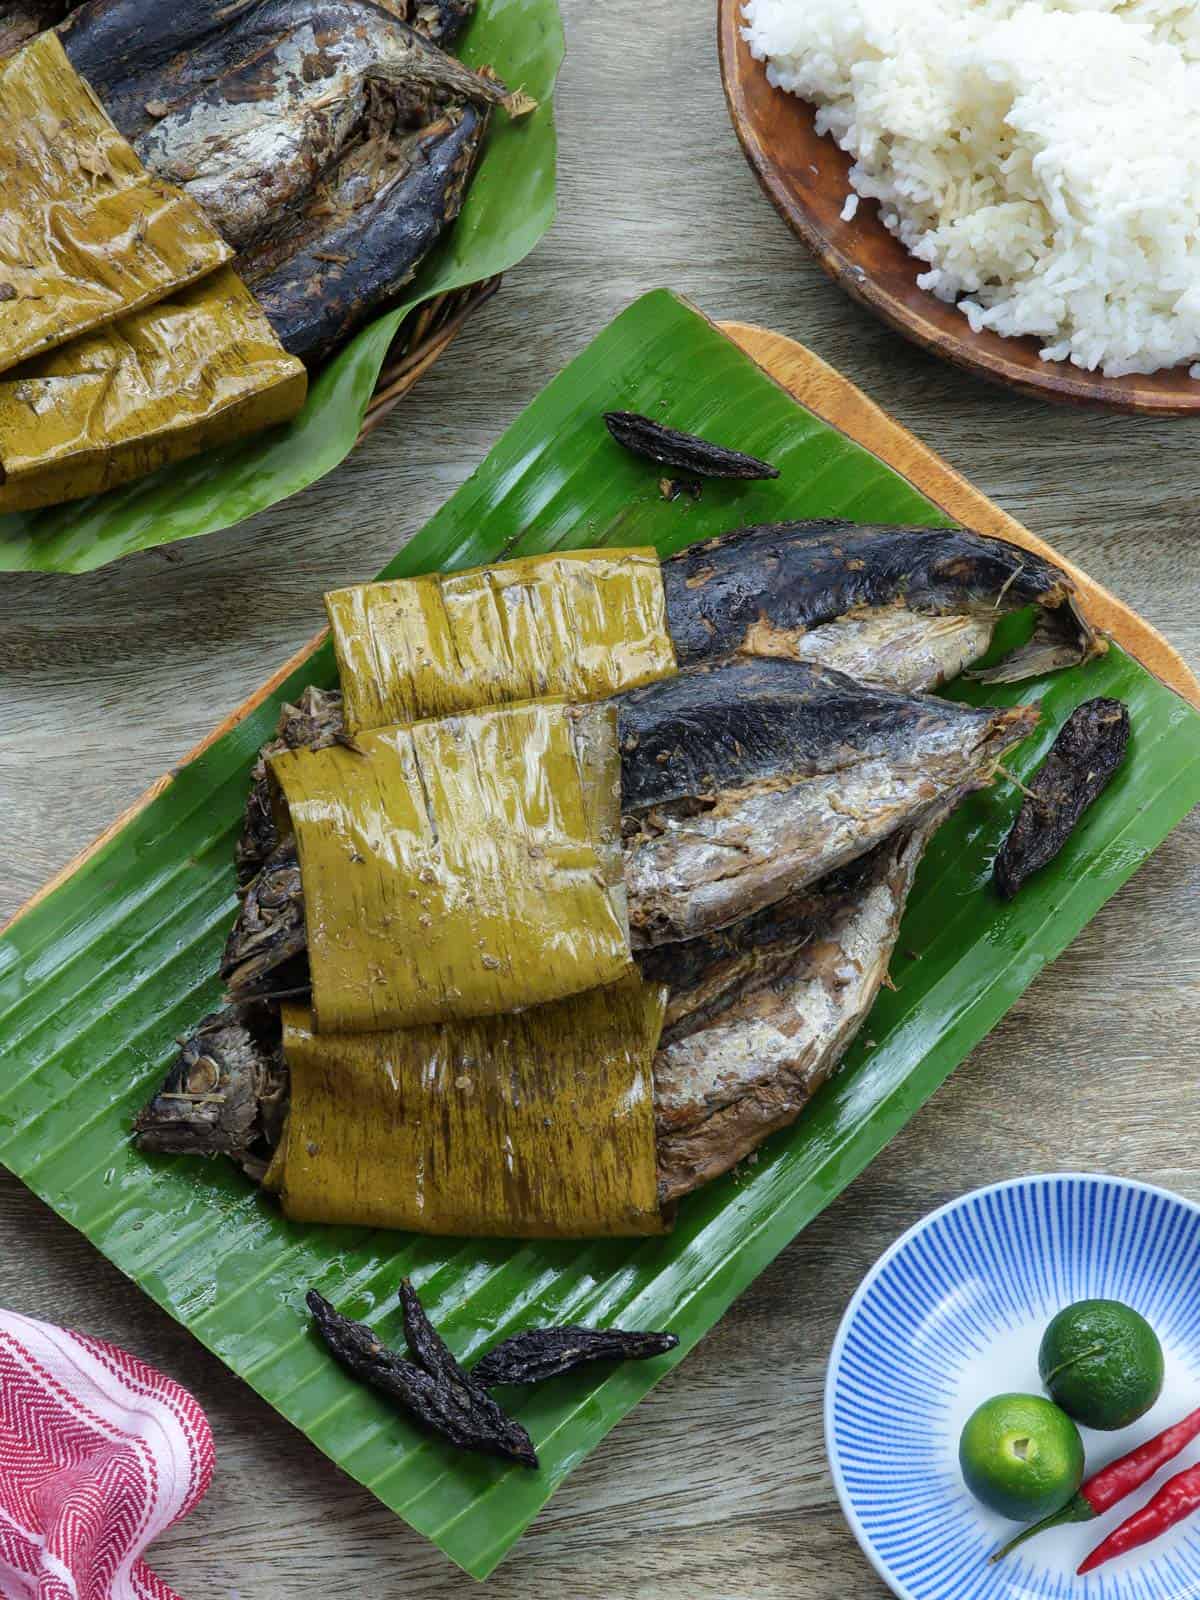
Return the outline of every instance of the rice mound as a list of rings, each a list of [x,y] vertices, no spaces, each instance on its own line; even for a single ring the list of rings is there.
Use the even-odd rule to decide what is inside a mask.
[[[885,223],[928,268],[917,281],[943,300],[957,301],[973,328],[1039,338],[1043,356],[1114,376],[1200,361],[1200,7],[1195,0],[744,0],[745,36],[773,84],[817,104],[817,126],[856,158],[850,177],[856,195],[877,199]]]

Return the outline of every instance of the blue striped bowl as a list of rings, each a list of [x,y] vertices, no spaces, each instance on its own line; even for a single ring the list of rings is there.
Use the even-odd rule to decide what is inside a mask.
[[[904,1600],[1200,1600],[1200,1515],[1158,1540],[1080,1580],[1073,1573],[1085,1555],[1169,1476],[1200,1458],[1195,1444],[1106,1517],[1043,1534],[994,1567],[986,1559],[1018,1527],[982,1508],[964,1488],[956,1449],[962,1424],[979,1403],[1002,1391],[1041,1393],[1036,1354],[1045,1325],[1060,1308],[1080,1298],[1107,1297],[1132,1305],[1151,1321],[1164,1345],[1167,1381],[1155,1410],[1120,1434],[1083,1432],[1089,1475],[1200,1404],[1200,1207],[1160,1189],[1111,1177],[1071,1174],[1028,1177],[975,1191],[929,1215],[898,1240],[866,1277],[846,1312],[831,1356],[826,1387],[826,1437],[834,1482],[846,1517],[872,1565]]]

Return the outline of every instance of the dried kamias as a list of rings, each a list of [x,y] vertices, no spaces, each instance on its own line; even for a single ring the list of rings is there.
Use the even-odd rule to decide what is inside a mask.
[[[404,1279],[399,1292],[408,1359],[388,1349],[370,1328],[343,1317],[314,1289],[306,1299],[316,1329],[334,1356],[352,1375],[397,1402],[416,1423],[461,1449],[483,1453],[536,1469],[539,1463],[527,1431],[494,1402],[487,1390],[504,1385],[539,1383],[593,1362],[652,1359],[675,1350],[680,1342],[674,1334],[565,1326],[525,1330],[498,1345],[470,1370],[464,1369],[428,1317],[412,1284]]]
[[[629,451],[662,466],[667,466],[698,478],[754,480],[779,478],[779,470],[767,462],[658,423],[640,414],[629,412],[605,413],[604,421],[613,439]]]
[[[502,1410],[459,1364],[430,1325],[414,1294],[406,1291],[403,1298],[406,1336],[412,1361],[386,1348],[370,1328],[343,1317],[314,1289],[306,1297],[317,1330],[332,1354],[352,1375],[397,1403],[416,1423],[460,1449],[492,1455],[536,1470],[539,1462],[527,1431]]]
[[[492,1349],[471,1370],[472,1379],[485,1387],[540,1383],[593,1363],[654,1359],[677,1349],[680,1340],[673,1333],[599,1329],[566,1325],[525,1331],[511,1337]]]
[[[994,863],[994,879],[999,893],[1006,899],[1014,897],[1027,880],[1060,853],[1085,813],[1112,780],[1125,759],[1130,735],[1129,709],[1120,701],[1101,697],[1084,702],[1068,718],[1030,784],[1015,821]]]

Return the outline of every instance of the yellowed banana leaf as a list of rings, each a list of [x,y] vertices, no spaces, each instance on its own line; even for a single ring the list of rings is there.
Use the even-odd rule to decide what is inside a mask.
[[[284,1049],[292,1077],[288,1134],[268,1176],[289,1218],[465,1236],[595,1238],[663,1233],[666,1225],[658,1204],[651,1064],[663,1022],[667,991],[634,975],[602,990],[509,1016],[382,1033],[346,1035],[316,1034],[308,1011],[284,1007]]]
[[[54,32],[39,35],[0,67],[0,371],[113,321],[207,275],[230,259],[233,251],[212,228],[197,205],[180,190],[149,175],[85,81],[74,70]]]
[[[31,509],[100,492],[145,475],[168,463],[289,420],[304,404],[308,378],[303,364],[283,350],[260,306],[231,267],[147,309],[30,362],[0,380],[0,512]]]
[[[620,781],[615,708],[544,701],[482,710],[457,717],[359,734],[355,746],[285,752],[269,763],[296,836],[302,874],[316,1020],[321,1032],[358,1032],[494,1014],[544,1003],[615,981],[631,970],[624,888],[619,882],[615,790]]]
[[[353,731],[416,721],[508,702],[558,696],[577,702],[598,699],[671,674],[677,666],[666,624],[664,592],[657,553],[650,550],[596,550],[526,558],[456,573],[356,586],[328,593],[326,601],[341,678],[348,727]]]

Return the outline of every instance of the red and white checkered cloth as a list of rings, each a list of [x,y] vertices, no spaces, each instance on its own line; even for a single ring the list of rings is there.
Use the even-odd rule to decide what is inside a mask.
[[[197,1504],[210,1484],[214,1461],[212,1434],[197,1401],[177,1384],[117,1347],[0,1309],[0,1600],[177,1600],[140,1558],[150,1542]]]

